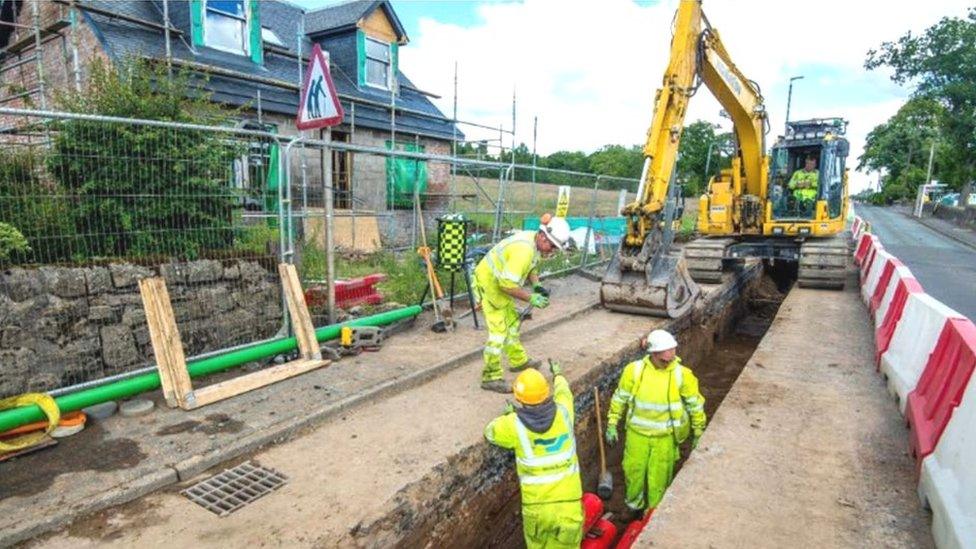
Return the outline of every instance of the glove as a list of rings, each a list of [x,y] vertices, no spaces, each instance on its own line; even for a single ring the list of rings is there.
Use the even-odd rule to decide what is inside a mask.
[[[504,414],[508,414],[513,413],[515,412],[515,408],[511,402],[506,401],[505,409],[504,410]]]
[[[618,440],[619,436],[617,426],[615,425],[608,425],[606,429],[605,438],[608,446],[614,446]]]
[[[549,303],[549,298],[544,295],[540,293],[533,293],[530,297],[529,302],[533,307],[541,309],[548,307]]]
[[[554,376],[562,375],[562,369],[560,364],[549,359],[548,361],[550,373]]]
[[[533,292],[538,293],[548,298],[550,295],[550,291],[546,288],[540,283],[535,283],[532,288]]]

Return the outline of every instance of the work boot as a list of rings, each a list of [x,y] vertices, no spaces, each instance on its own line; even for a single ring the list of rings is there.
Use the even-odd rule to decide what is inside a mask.
[[[532,368],[539,369],[542,364],[541,360],[535,359],[529,359],[524,363],[520,365],[516,366],[510,366],[509,370],[514,373],[515,372],[520,372],[528,368]]]
[[[484,390],[507,394],[511,392],[511,386],[503,380],[492,380],[490,381],[482,381],[481,388]]]

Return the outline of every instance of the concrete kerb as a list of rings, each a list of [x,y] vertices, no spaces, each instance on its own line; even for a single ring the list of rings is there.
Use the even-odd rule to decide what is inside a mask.
[[[321,407],[303,416],[283,420],[260,432],[255,432],[235,440],[232,444],[210,452],[192,457],[173,465],[181,483],[213,467],[273,442],[279,442],[287,439],[302,429],[318,423],[363,404],[382,398],[386,398],[415,387],[481,356],[482,350],[478,348],[403,377],[389,380],[359,393]],[[574,319],[598,306],[599,302],[593,301],[565,315],[534,326],[522,332],[523,337],[532,336]]]

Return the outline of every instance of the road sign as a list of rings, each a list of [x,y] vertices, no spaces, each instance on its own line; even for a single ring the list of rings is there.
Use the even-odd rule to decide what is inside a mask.
[[[296,123],[297,128],[303,130],[330,127],[341,123],[344,115],[329,69],[328,62],[319,45],[315,43],[311,56],[301,91]]]
[[[556,217],[567,217],[570,199],[570,186],[559,186],[558,191],[558,195],[556,211]]]

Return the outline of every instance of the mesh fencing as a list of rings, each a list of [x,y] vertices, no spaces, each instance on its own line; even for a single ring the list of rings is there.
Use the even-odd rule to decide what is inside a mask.
[[[140,278],[159,275],[166,280],[188,360],[289,333],[276,265],[285,261],[297,264],[315,325],[428,300],[427,268],[417,249],[425,244],[437,252],[438,218],[458,214],[469,222],[465,239],[472,266],[482,252],[514,230],[535,230],[543,213],[557,211],[561,185],[570,189],[568,215],[580,250],[543,260],[542,274],[572,270],[613,254],[624,225],[616,215],[622,192],[632,201],[638,182],[559,170],[549,170],[450,156],[451,144],[418,138],[397,143],[364,133],[336,134],[331,141],[282,137],[267,131],[202,126],[61,113],[0,109],[0,397],[31,391],[63,391],[153,369],[154,359],[138,286]],[[326,235],[331,218],[333,281],[340,285],[372,274],[383,275],[374,299],[338,300],[334,310],[328,310],[329,252]],[[467,290],[464,275],[437,267],[445,291],[462,296]],[[534,176],[545,173],[546,183],[532,183]]]
[[[0,140],[0,331],[0,396],[57,388],[152,367],[153,355],[137,284],[142,277],[160,275],[166,279],[186,355],[191,356],[275,336],[283,328],[282,306],[276,266],[280,257],[280,218],[263,215],[281,200],[271,155],[277,146],[274,136],[225,130],[62,115],[10,117]]]

